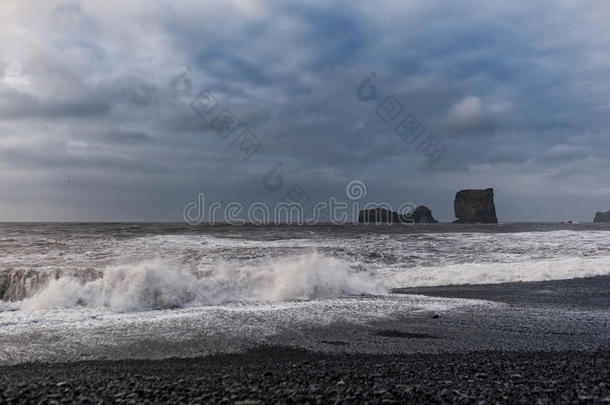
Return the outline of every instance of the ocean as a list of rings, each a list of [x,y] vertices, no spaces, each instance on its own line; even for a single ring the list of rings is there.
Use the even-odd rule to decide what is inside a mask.
[[[363,324],[405,313],[429,313],[498,305],[487,301],[400,295],[392,292],[396,288],[572,279],[610,274],[610,226],[603,224],[516,223],[489,225],[428,224],[424,225],[344,225],[280,226],[191,225],[175,223],[78,223],[28,224],[0,223],[0,365],[30,361],[62,361],[105,358],[157,358],[237,351],[288,331],[340,323]]]

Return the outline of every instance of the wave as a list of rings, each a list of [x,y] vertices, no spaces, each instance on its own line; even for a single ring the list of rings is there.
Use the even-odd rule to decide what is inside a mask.
[[[42,271],[33,269],[21,269],[6,271],[0,271],[0,301],[18,301],[30,296],[38,291],[52,280],[59,279],[63,277],[75,277],[83,281],[93,280],[101,277],[102,272],[90,268],[85,269],[73,269],[69,270],[59,269]]]
[[[610,256],[605,256],[609,251],[607,232],[554,231],[505,234],[443,234],[401,235],[365,234],[352,238],[319,237],[310,239],[255,240],[240,239],[238,234],[223,238],[206,235],[152,235],[114,241],[80,238],[69,243],[70,249],[57,253],[54,248],[17,251],[0,257],[0,301],[13,301],[10,305],[0,303],[0,312],[18,307],[29,310],[79,307],[104,307],[119,312],[201,305],[221,305],[225,303],[302,300],[339,297],[357,294],[385,294],[393,288],[458,284],[475,284],[566,279],[610,274]]]
[[[13,277],[17,283],[14,287],[27,285],[32,297],[0,307],[0,311],[18,308],[28,311],[80,307],[104,307],[116,312],[121,312],[203,305],[219,305],[235,302],[256,302],[322,299],[364,294],[380,295],[390,292],[391,288],[464,284],[490,284],[507,282],[557,280],[610,274],[610,257],[561,258],[503,263],[472,263],[406,268],[387,267],[374,269],[374,274],[358,270],[344,260],[314,253],[262,260],[255,264],[239,265],[234,262],[222,262],[211,268],[198,269],[167,260],[149,260],[109,267],[102,271],[92,271],[69,274],[51,273],[44,277],[40,275],[29,279],[23,274]]]
[[[365,294],[386,294],[389,290],[387,283],[376,280],[367,273],[353,269],[344,261],[314,253],[307,255],[293,256],[241,267],[224,263],[209,271],[194,273],[173,262],[150,260],[133,264],[110,267],[105,270],[101,278],[91,281],[83,281],[74,277],[64,277],[50,281],[47,286],[30,298],[23,300],[19,305],[21,309],[29,311],[48,309],[71,308],[80,306],[93,307],[106,307],[116,312],[127,312],[151,309],[175,308],[190,305],[219,305],[232,302],[280,301],[331,298]]]

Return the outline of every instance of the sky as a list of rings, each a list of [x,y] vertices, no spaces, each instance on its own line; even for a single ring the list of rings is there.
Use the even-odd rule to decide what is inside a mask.
[[[185,206],[205,194],[205,203],[273,204],[300,199],[306,206],[318,201],[387,202],[395,207],[405,202],[427,205],[438,220],[453,221],[453,198],[459,189],[493,187],[499,221],[591,221],[595,212],[610,209],[610,2],[545,0],[533,2],[480,1],[242,1],[5,1],[0,2],[0,221],[182,221]],[[355,180],[367,190],[356,199],[346,197],[346,186]]]

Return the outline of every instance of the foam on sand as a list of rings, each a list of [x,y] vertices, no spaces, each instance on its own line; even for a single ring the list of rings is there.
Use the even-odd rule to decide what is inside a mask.
[[[588,258],[584,257],[572,258],[563,258],[501,263],[474,263],[456,264],[433,267],[421,267],[406,269],[401,272],[393,271],[387,274],[388,280],[394,288],[405,287],[436,286],[466,284],[493,284],[509,282],[522,282],[556,280],[608,275],[610,274],[610,256]]]

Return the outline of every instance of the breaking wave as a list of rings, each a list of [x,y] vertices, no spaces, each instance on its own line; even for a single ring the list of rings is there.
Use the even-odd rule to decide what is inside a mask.
[[[127,312],[151,309],[174,308],[190,305],[218,305],[233,302],[279,301],[330,298],[366,294],[384,294],[390,290],[385,283],[375,280],[367,273],[355,270],[341,260],[314,253],[307,255],[283,258],[243,267],[223,263],[210,271],[194,273],[175,263],[158,260],[149,260],[135,264],[110,267],[105,270],[101,278],[90,281],[82,281],[74,277],[64,277],[50,281],[45,287],[33,296],[21,302],[20,308],[28,311],[48,309],[72,308],[77,306],[94,307],[106,307],[117,312]]]
[[[301,229],[294,234],[298,239],[275,238],[284,234],[271,228],[262,229],[261,234],[236,231],[231,227],[225,237],[205,235],[135,235],[113,239],[89,230],[83,236],[79,234],[22,237],[15,245],[0,246],[0,311],[70,308],[104,308],[119,312],[204,305],[221,305],[233,302],[257,302],[323,299],[362,294],[385,294],[396,288],[457,284],[473,284],[566,279],[610,274],[610,241],[606,231],[567,231],[504,233],[435,233],[390,235],[374,233],[335,236],[308,234],[305,240]]]

